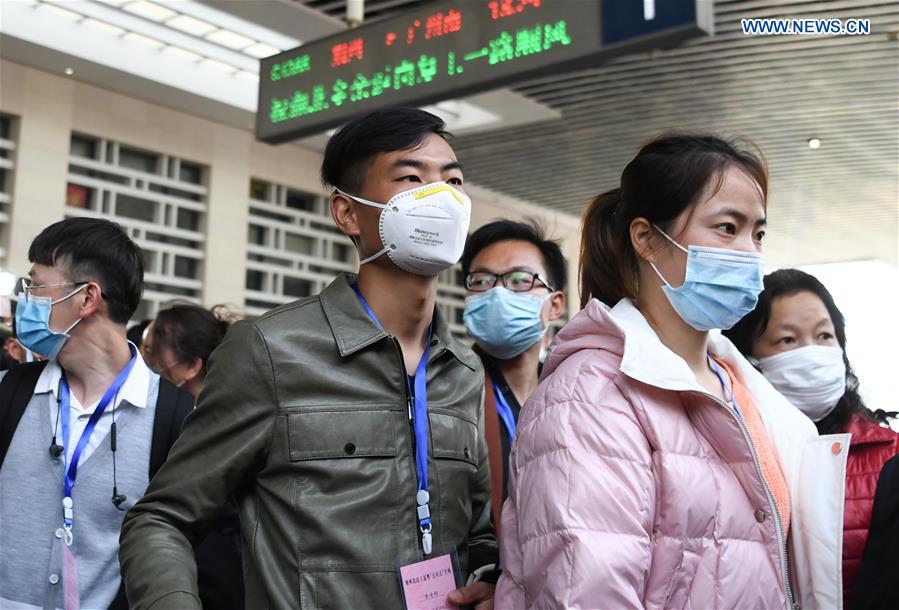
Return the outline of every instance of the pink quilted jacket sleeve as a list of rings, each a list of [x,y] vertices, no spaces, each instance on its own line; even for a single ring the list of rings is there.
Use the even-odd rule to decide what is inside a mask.
[[[653,475],[650,448],[631,405],[617,385],[618,372],[600,351],[585,351],[570,358],[545,379],[523,410],[510,463],[510,494],[503,510],[502,576],[498,584],[495,605],[498,610],[514,608],[642,608],[646,581],[652,558],[650,538],[654,512],[656,487]]]

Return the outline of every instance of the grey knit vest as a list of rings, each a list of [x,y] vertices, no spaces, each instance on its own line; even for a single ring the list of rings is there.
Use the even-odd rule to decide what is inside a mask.
[[[64,468],[62,459],[53,459],[48,450],[53,433],[50,421],[58,406],[51,393],[33,395],[13,437],[0,473],[0,607],[23,605],[47,609],[64,608],[63,585],[62,495]],[[98,448],[79,464],[73,495],[74,507],[73,544],[71,548],[77,560],[80,606],[83,610],[106,609],[115,597],[121,581],[118,559],[119,533],[125,512],[112,505],[113,465],[108,434]],[[146,491],[158,382],[158,377],[151,376],[147,408],[138,408],[123,402],[116,409],[117,434],[116,473],[118,491],[128,497],[121,508],[126,510],[135,504]]]

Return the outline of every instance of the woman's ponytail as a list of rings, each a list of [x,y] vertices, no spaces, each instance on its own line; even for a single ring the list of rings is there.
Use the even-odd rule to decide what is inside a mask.
[[[579,262],[579,273],[581,304],[582,309],[593,297],[610,306],[614,306],[622,298],[635,296],[634,283],[634,257],[627,226],[620,226],[621,188],[616,188],[599,195],[592,200],[583,217],[581,246]]]

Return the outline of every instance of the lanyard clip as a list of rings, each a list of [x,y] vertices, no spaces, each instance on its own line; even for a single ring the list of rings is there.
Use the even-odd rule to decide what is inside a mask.
[[[431,525],[429,524],[426,526],[421,526],[421,536],[422,548],[425,555],[430,555],[432,552],[432,544]]]
[[[67,496],[62,499],[62,503],[64,515],[64,519],[67,523],[71,524],[73,517],[73,501],[71,497]]]

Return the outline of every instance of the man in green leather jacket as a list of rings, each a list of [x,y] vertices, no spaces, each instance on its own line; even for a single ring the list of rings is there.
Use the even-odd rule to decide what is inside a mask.
[[[204,389],[165,465],[154,478],[145,497],[128,513],[122,530],[120,556],[129,601],[134,608],[199,608],[193,547],[229,496],[238,498],[244,539],[247,608],[403,608],[403,597],[397,567],[457,550],[463,576],[499,562],[491,521],[490,478],[482,422],[483,372],[478,358],[452,335],[435,304],[437,273],[458,261],[470,218],[470,204],[462,186],[462,172],[439,118],[416,109],[388,109],[351,121],[329,141],[322,165],[323,181],[335,189],[329,202],[336,225],[355,242],[362,262],[358,276],[341,274],[320,294],[274,309],[253,322],[238,323],[211,358]],[[453,603],[474,603],[479,610],[491,609],[493,588],[488,578],[448,594]],[[425,475],[417,467],[422,449],[427,453]]]

